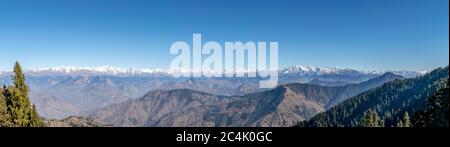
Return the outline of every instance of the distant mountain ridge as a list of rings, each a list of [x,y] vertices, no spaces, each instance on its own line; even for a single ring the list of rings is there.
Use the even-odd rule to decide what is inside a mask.
[[[258,85],[259,79],[246,77],[242,78],[179,78],[175,78],[168,74],[163,69],[133,69],[117,68],[109,66],[93,68],[64,67],[58,68],[44,68],[36,70],[27,70],[25,73],[27,77],[26,81],[30,88],[30,99],[38,108],[39,113],[45,117],[59,119],[74,115],[86,114],[100,108],[114,103],[118,103],[144,96],[148,91],[160,89],[162,90],[185,89],[190,89],[217,95],[232,96],[241,96],[247,94],[264,91],[270,89],[260,89]],[[322,68],[311,66],[293,66],[280,71],[278,86],[294,83],[309,83],[325,86],[341,86],[358,83],[362,82],[381,75],[383,73],[371,72],[363,72],[355,70],[340,68]],[[10,73],[4,72],[0,77],[0,85],[11,85],[11,80]],[[321,81],[318,83],[313,83],[314,80]],[[418,75],[421,72],[412,72]]]
[[[352,84],[344,81],[323,81],[318,79],[314,79],[310,81],[307,83],[312,84],[324,86],[342,86],[350,84]]]
[[[106,65],[107,66],[91,67],[85,67],[65,66],[49,68],[40,68],[29,70],[24,70],[28,74],[37,76],[60,75],[72,75],[76,76],[83,75],[98,75],[121,76],[169,76],[175,72],[183,72],[178,69],[174,69],[152,68],[123,68]],[[356,76],[360,74],[376,75],[380,75],[386,72],[391,72],[402,76],[407,78],[414,77],[420,75],[426,74],[429,70],[407,71],[409,70],[391,71],[371,71],[357,70],[346,68],[333,67],[329,67],[307,66],[296,65],[286,67],[279,70],[279,75],[294,74],[304,76],[336,75],[347,75]],[[9,73],[8,71],[1,71],[0,75],[3,75]],[[196,72],[200,72],[200,70],[193,70]]]
[[[108,124],[113,124],[117,126],[271,126],[275,127],[284,126],[290,126],[301,120],[306,119],[326,110],[326,109],[347,98],[355,95],[367,90],[381,85],[392,80],[401,78],[403,77],[389,73],[383,75],[361,83],[335,87],[326,87],[318,85],[305,84],[297,83],[279,86],[271,90],[239,96],[220,96],[192,90],[188,89],[162,90],[156,90],[150,92],[141,98],[114,104],[103,108],[93,113],[91,117]]]

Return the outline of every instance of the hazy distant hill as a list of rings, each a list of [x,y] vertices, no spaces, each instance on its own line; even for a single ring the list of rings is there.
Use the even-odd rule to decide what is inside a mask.
[[[324,86],[342,86],[346,85],[351,84],[353,83],[349,83],[344,81],[323,81],[318,79],[314,79],[312,80],[307,83],[312,84]]]

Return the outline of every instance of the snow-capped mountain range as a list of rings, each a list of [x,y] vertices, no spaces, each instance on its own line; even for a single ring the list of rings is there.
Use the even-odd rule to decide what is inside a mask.
[[[176,78],[170,75],[171,72],[187,72],[182,70],[177,70],[150,68],[146,69],[142,68],[120,68],[109,66],[102,66],[100,67],[66,67],[44,68],[29,70],[25,70],[28,84],[30,88],[30,98],[38,108],[40,114],[47,118],[56,118],[60,119],[69,116],[83,114],[101,107],[141,97],[150,91],[159,89],[160,90],[187,89],[218,95],[236,96],[259,92],[267,90],[258,87],[259,80],[254,78]],[[299,83],[325,86],[329,87],[342,86],[359,83],[380,77],[387,74],[383,71],[363,71],[346,68],[339,68],[335,67],[331,68],[312,66],[291,66],[279,70],[279,76],[278,85],[285,85],[295,83]],[[12,84],[11,71],[0,72],[0,85],[8,85]],[[426,73],[428,71],[393,71],[392,73],[408,78]]]
[[[330,67],[307,66],[296,65],[298,66],[290,66],[280,70],[280,74],[290,74],[313,75],[317,76],[320,75],[354,75],[359,74],[376,75],[380,75],[384,73],[389,72],[406,77],[414,77],[419,75],[423,75],[429,72],[429,70],[421,70],[413,71],[405,70],[393,71],[385,70],[387,71],[363,70],[357,70],[348,68]]]
[[[354,72],[362,73],[367,74],[380,74],[385,72],[377,71],[360,71],[347,68],[332,67],[328,67],[308,66],[302,66],[298,65],[296,66],[290,66],[285,68],[280,71],[281,74],[288,74],[292,73],[305,74],[319,75],[328,74],[346,74]]]
[[[40,68],[29,70],[25,70],[26,73],[30,75],[99,75],[122,76],[169,76],[175,72],[188,72],[187,70],[177,69],[146,68],[123,68],[110,66],[90,67],[84,67],[64,66],[62,67],[44,68]],[[280,75],[282,75],[312,76],[329,75],[357,75],[361,74],[370,75],[379,75],[386,72],[392,72],[392,73],[406,77],[413,77],[425,74],[429,72],[429,70],[408,71],[409,70],[391,71],[374,71],[356,70],[347,68],[331,67],[305,66],[298,65],[294,66],[290,66],[279,70]],[[11,71],[0,71],[0,75],[8,74]],[[193,70],[196,72],[200,72],[200,70]]]
[[[41,68],[30,70],[27,71],[30,73],[51,73],[72,74],[80,74],[84,73],[89,74],[96,74],[117,75],[132,75],[151,74],[162,73],[166,73],[166,71],[162,69],[154,68],[147,68],[143,69],[135,68],[122,68],[110,66],[90,67],[83,67],[63,66],[65,67],[45,68]]]

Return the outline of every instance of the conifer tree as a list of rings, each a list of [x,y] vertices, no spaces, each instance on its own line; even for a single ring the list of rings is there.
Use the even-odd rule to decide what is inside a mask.
[[[43,123],[42,122],[42,121],[39,116],[37,112],[36,106],[34,104],[32,107],[31,113],[28,114],[30,114],[30,118],[29,127],[41,127]]]
[[[14,66],[14,72],[13,81],[14,87],[18,89],[22,95],[26,96],[28,100],[28,97],[29,89],[25,82],[25,76],[19,63],[18,64],[17,60]]]
[[[402,119],[401,121],[400,119],[397,123],[396,127],[404,127]]]
[[[364,115],[362,119],[361,126],[364,127],[384,127],[384,122],[385,121],[381,120],[376,111],[372,110],[369,110],[365,112]]]
[[[25,78],[20,65],[17,61],[14,66],[13,85],[8,87],[5,91],[4,94],[6,102],[7,110],[8,114],[10,115],[13,126],[21,127],[34,126],[40,122],[41,122],[39,117],[37,113],[33,112],[31,106],[28,94],[29,90],[25,82]]]
[[[408,112],[405,111],[404,116],[403,114],[402,124],[403,122],[403,127],[412,127],[410,119]]]
[[[405,111],[402,119],[398,121],[397,126],[398,127],[412,127],[412,126],[408,112]]]

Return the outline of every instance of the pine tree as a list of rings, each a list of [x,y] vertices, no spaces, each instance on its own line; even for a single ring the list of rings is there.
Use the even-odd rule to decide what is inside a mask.
[[[402,120],[399,120],[396,126],[397,127],[404,127],[403,122]]]
[[[4,94],[6,102],[7,110],[8,114],[10,115],[13,126],[21,127],[34,126],[37,124],[40,124],[41,121],[37,113],[38,112],[33,112],[31,106],[28,94],[29,90],[25,82],[25,77],[22,71],[20,64],[16,61],[14,68],[13,82],[13,86],[9,86],[5,91]]]
[[[377,111],[373,110],[369,110],[365,112],[363,117],[362,119],[361,126],[364,127],[384,127],[384,120],[380,119],[380,118],[377,113]]]
[[[17,61],[14,66],[14,70],[13,83],[15,88],[17,88],[22,94],[27,96],[28,94],[28,87],[25,83],[25,76],[22,71],[20,64]]]
[[[398,127],[412,127],[412,126],[408,112],[405,111],[402,119],[398,121],[397,126]]]
[[[403,125],[403,127],[412,127],[410,119],[408,112],[405,111],[402,121]]]
[[[361,127],[378,127],[378,116],[376,112],[372,110],[369,110],[365,112],[363,117],[361,125],[363,126]]]
[[[29,113],[30,115],[30,120],[29,127],[41,127],[43,125],[42,121],[39,116],[37,112],[36,106],[34,104],[32,107],[31,113]]]

